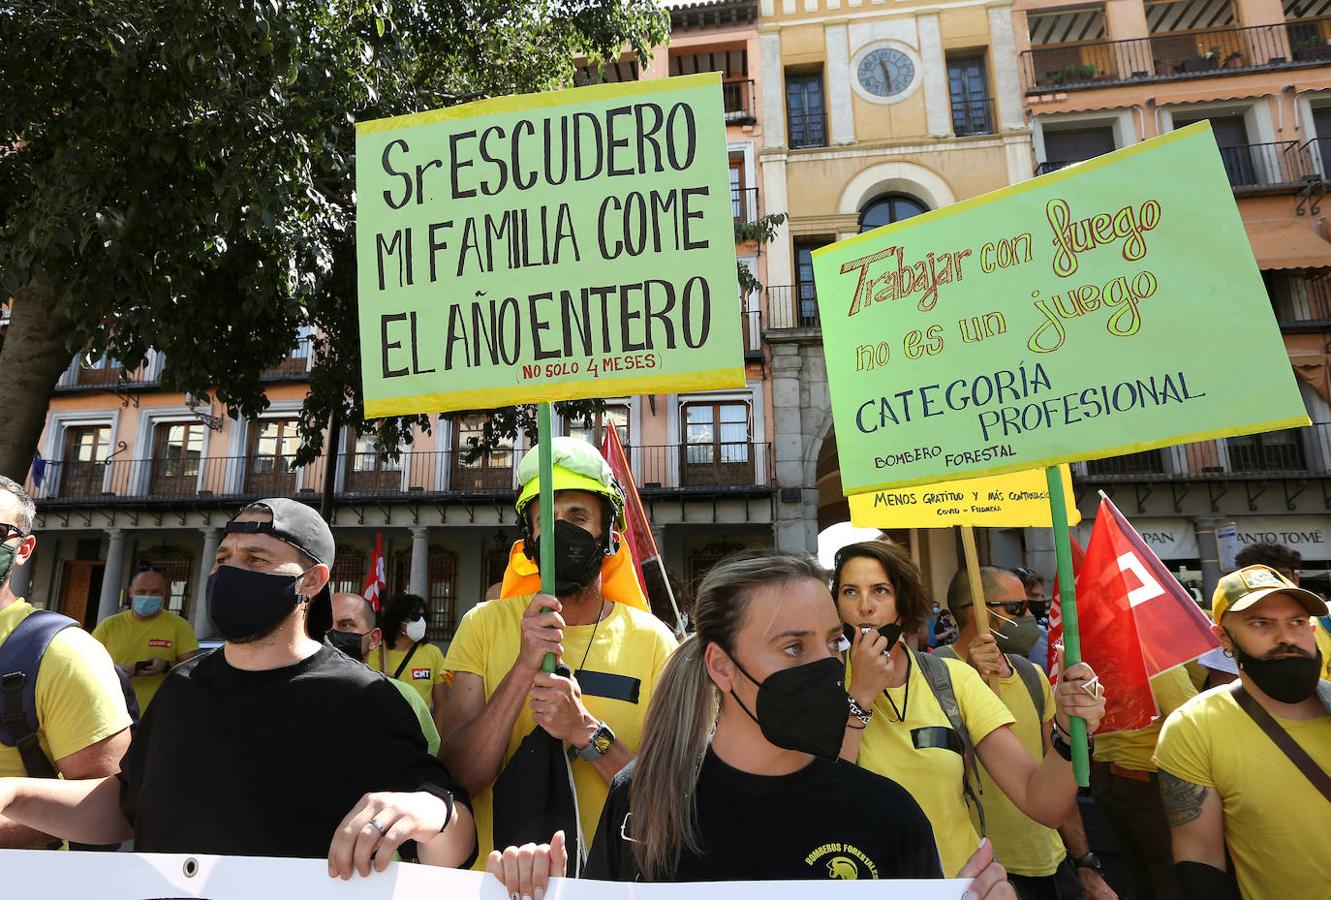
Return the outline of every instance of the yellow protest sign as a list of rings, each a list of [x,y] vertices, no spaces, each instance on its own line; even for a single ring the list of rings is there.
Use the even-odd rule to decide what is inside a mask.
[[[484,100],[448,109],[356,123],[358,292],[365,412],[371,417],[482,408],[520,403],[743,386],[745,381],[723,98],[718,73]]]
[[[1044,470],[1029,470],[1003,475],[852,495],[848,498],[852,523],[855,527],[901,528],[965,526],[992,527],[1052,527],[1051,510],[1046,476]],[[1068,465],[1059,466],[1063,483],[1069,525],[1077,524],[1081,518],[1075,503]]]

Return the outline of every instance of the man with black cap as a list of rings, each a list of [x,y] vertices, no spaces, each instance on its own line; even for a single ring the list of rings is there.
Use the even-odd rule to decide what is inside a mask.
[[[1331,859],[1324,845],[1331,828],[1331,683],[1319,680],[1321,665],[1310,618],[1327,614],[1326,602],[1271,568],[1253,564],[1221,578],[1213,596],[1214,632],[1238,663],[1239,679],[1199,694],[1169,715],[1162,729],[1156,754],[1162,796],[1170,827],[1175,870],[1184,898],[1222,899],[1326,896],[1331,880]]]
[[[412,707],[384,677],[351,660],[322,640],[332,623],[329,583],[335,545],[329,528],[312,509],[289,499],[266,499],[243,509],[227,526],[207,588],[209,615],[226,642],[223,648],[173,668],[133,738],[119,776],[85,781],[0,779],[0,814],[49,833],[88,843],[114,843],[133,836],[136,851],[328,858],[330,875],[368,874],[372,866],[382,871],[403,841],[416,840],[422,862],[460,866],[474,854],[475,830],[465,795],[439,761],[430,755]],[[203,809],[189,799],[203,792],[217,800]]]

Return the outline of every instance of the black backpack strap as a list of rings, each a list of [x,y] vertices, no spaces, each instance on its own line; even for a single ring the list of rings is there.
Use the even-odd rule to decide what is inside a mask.
[[[29,777],[57,777],[55,766],[41,750],[38,736],[39,724],[36,707],[36,684],[41,661],[54,636],[66,628],[78,625],[74,620],[53,611],[37,609],[21,621],[0,646],[0,744],[17,748]]]
[[[407,666],[420,644],[420,642],[416,642],[408,651],[392,676],[394,679],[398,679]]]
[[[974,804],[980,824],[981,837],[987,835],[987,825],[984,811],[974,784],[978,784],[978,763],[973,742],[961,714],[948,666],[941,657],[918,651],[912,651],[918,664],[945,716],[961,741],[963,752],[963,791],[968,801]]]
[[[1045,699],[1042,682],[1043,678],[1042,672],[1036,664],[1021,656],[1005,654],[1007,661],[1020,677],[1031,697],[1032,702],[1036,710],[1038,723],[1043,727],[1045,708]]]

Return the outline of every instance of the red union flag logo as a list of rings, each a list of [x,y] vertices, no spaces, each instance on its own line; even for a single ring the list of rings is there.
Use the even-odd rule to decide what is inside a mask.
[[[151,648],[172,648],[172,642],[167,639],[153,638],[148,641],[148,646]]]

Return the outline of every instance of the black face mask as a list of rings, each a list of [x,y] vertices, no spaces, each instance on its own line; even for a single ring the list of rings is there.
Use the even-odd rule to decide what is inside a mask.
[[[1230,633],[1236,661],[1240,669],[1266,694],[1279,702],[1293,704],[1306,700],[1314,695],[1322,667],[1321,649],[1312,657],[1305,656],[1265,659],[1255,657],[1245,652]]]
[[[362,641],[365,634],[335,630],[331,630],[326,633],[327,640],[333,647],[352,659],[363,663]]]
[[[579,526],[564,520],[557,520],[554,525],[555,555],[555,595],[563,597],[577,593],[589,584],[600,570],[604,559],[603,542]],[[540,536],[531,541],[528,556],[539,565],[540,557]]]
[[[844,683],[844,663],[838,659],[829,657],[818,661],[774,672],[760,684],[735,660],[740,671],[758,687],[756,715],[750,711],[732,690],[731,695],[745,712],[758,724],[765,739],[776,747],[811,754],[831,761],[840,753],[849,713],[849,702]]]
[[[224,564],[208,578],[206,592],[209,615],[214,625],[227,641],[242,643],[267,636],[290,614],[300,600],[295,586],[303,575],[286,575],[255,572]]]

